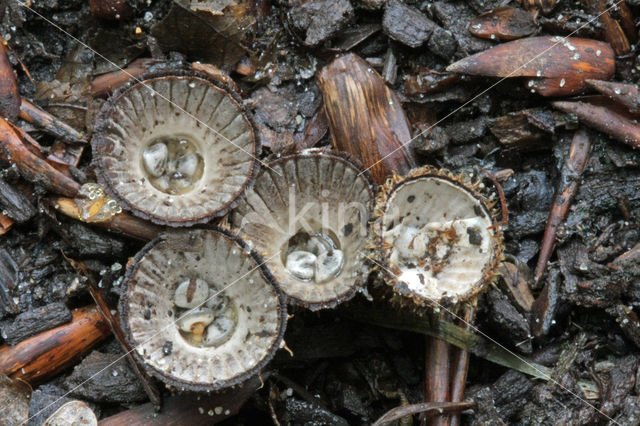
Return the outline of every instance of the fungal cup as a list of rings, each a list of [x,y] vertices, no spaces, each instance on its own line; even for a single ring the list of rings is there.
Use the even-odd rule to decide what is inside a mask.
[[[148,244],[136,257],[129,267],[125,280],[126,290],[120,301],[121,322],[128,340],[135,349],[135,355],[150,372],[169,385],[194,391],[217,390],[240,383],[258,372],[272,358],[282,341],[286,318],[284,298],[256,254],[250,252],[242,240],[228,231],[217,229],[183,231],[160,237]]]
[[[369,216],[373,205],[373,187],[367,176],[348,158],[319,150],[311,150],[301,153],[283,157],[269,164],[269,168],[260,171],[253,186],[248,189],[231,216],[231,223],[265,259],[267,266],[292,302],[313,309],[332,307],[352,297],[365,280],[368,270],[365,263]]]
[[[455,176],[445,171],[426,167],[414,170],[406,177],[394,177],[387,182],[377,199],[378,216],[374,227],[378,261],[383,265],[385,274],[396,292],[414,299],[418,303],[435,305],[447,301],[455,303],[471,299],[495,276],[496,266],[501,256],[502,244],[501,232],[495,222],[488,200],[477,191],[477,187],[462,176]]]
[[[126,87],[112,97],[100,112],[92,140],[93,156],[98,178],[109,194],[125,208],[138,216],[163,225],[182,226],[205,222],[228,211],[253,177],[255,158],[259,151],[251,125],[235,97],[202,76],[177,74],[153,77]]]

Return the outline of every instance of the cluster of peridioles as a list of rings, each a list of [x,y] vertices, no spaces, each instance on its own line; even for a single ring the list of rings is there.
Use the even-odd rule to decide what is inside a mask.
[[[258,168],[254,154],[260,152],[242,107],[203,76],[169,75],[150,83],[160,95],[180,104],[180,112],[169,106],[150,111],[135,108],[142,85],[129,86],[103,108],[100,135],[94,142],[95,164],[109,194],[138,216],[176,227],[207,221],[226,214],[230,229],[174,230],[148,244],[129,265],[121,307],[123,327],[142,364],[167,384],[191,390],[218,390],[238,383],[258,372],[282,345],[286,319],[285,301],[313,310],[333,307],[353,297],[364,285],[372,265],[382,268],[388,284],[402,283],[405,292],[418,303],[447,300],[461,301],[476,295],[492,277],[502,249],[501,234],[496,224],[491,204],[467,178],[428,167],[411,170],[405,177],[393,176],[378,192],[367,174],[347,156],[324,150],[309,150],[279,158]],[[116,128],[107,123],[133,109],[139,120],[131,130],[125,120]],[[190,102],[189,95],[214,100],[218,111],[202,111],[203,102]],[[125,174],[148,193],[142,196],[120,182]],[[305,212],[298,223],[290,224],[292,207]],[[162,184],[172,180],[188,182],[178,189]],[[193,360],[188,368],[177,363],[184,358]],[[195,130],[180,127],[196,120]],[[124,135],[136,136],[125,142]],[[139,152],[130,151],[137,143]],[[161,350],[170,344],[172,351]]]

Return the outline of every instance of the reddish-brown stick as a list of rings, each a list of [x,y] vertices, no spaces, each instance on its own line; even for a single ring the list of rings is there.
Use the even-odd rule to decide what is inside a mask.
[[[636,149],[640,149],[640,126],[629,118],[611,108],[590,103],[584,102],[577,102],[560,101],[551,103],[553,106],[565,112],[577,115],[581,122],[595,129],[607,134],[620,141]]]
[[[450,397],[451,402],[461,402],[464,396],[467,375],[469,363],[469,352],[459,348],[454,348],[452,352],[452,364]],[[471,325],[474,321],[476,310],[475,304],[464,307],[460,316],[463,322],[462,326],[464,326],[467,330],[471,330]],[[454,413],[449,418],[449,426],[459,426],[461,419],[460,413]]]
[[[0,347],[0,373],[5,374],[13,378],[19,378],[33,384],[54,376],[61,371],[72,365],[97,344],[111,335],[111,331],[107,323],[95,306],[91,306],[74,310],[71,322],[41,333],[25,340],[14,346],[6,345]]]
[[[597,80],[586,80],[587,84],[598,92],[616,102],[625,106],[632,113],[638,113],[640,108],[640,93],[637,85],[607,81]]]
[[[425,367],[425,401],[430,402],[437,402],[450,401],[450,389],[451,363],[452,359],[451,354],[451,346],[447,342],[433,337],[427,336],[425,339],[426,348]],[[439,426],[448,424],[449,416],[433,416],[429,417],[423,416],[421,420],[422,426]],[[438,316],[438,321],[446,321],[447,316],[442,310]]]
[[[54,168],[44,160],[29,150],[22,142],[11,126],[5,119],[0,117],[0,159],[4,160],[16,165],[22,176],[27,180],[33,183],[38,184],[49,190],[71,197],[75,197],[80,189],[80,184],[63,174]]]
[[[1,116],[10,120],[14,120],[17,116],[19,111],[21,99],[15,75],[11,63],[8,58],[7,49],[0,39],[0,112]]]
[[[541,246],[540,253],[534,274],[534,278],[537,283],[540,280],[546,268],[547,263],[552,253],[555,243],[556,236],[558,228],[565,218],[572,201],[579,187],[579,179],[586,165],[591,147],[591,143],[587,131],[580,130],[574,135],[566,162],[561,173],[561,182],[551,207],[543,239]]]

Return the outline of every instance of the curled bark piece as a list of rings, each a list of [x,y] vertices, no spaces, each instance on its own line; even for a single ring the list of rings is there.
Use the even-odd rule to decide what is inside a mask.
[[[575,135],[572,141],[567,160],[561,174],[561,185],[558,190],[551,208],[544,235],[536,268],[534,274],[534,279],[537,283],[543,274],[554,247],[557,230],[559,226],[564,220],[573,199],[578,190],[579,184],[578,179],[585,167],[591,147],[591,143],[586,131],[580,129]]]
[[[524,312],[530,312],[534,301],[531,291],[527,282],[520,272],[517,265],[506,261],[501,263],[500,268],[500,274],[501,278],[499,282],[504,293]]]
[[[420,69],[414,74],[410,74],[406,75],[404,83],[404,90],[406,95],[410,96],[414,96],[423,94],[426,95],[444,90],[460,81],[460,76],[452,73],[443,73],[428,69]]]
[[[603,26],[605,38],[611,45],[617,55],[623,55],[627,53],[631,50],[631,45],[619,23],[614,19],[609,12],[605,10],[600,15],[599,19]]]
[[[604,30],[604,37],[611,45],[617,55],[623,55],[631,51],[631,42],[635,42],[637,38],[633,17],[630,10],[625,1],[619,1],[611,2],[607,0],[583,0],[582,3],[587,4],[598,18]]]
[[[612,100],[627,107],[631,113],[636,113],[640,111],[640,92],[635,84],[626,84],[622,83],[598,80],[586,80],[587,84],[600,93],[606,96]]]
[[[9,60],[6,46],[2,43],[0,43],[0,112],[1,116],[13,121],[17,117],[20,107],[21,98],[18,87],[16,78],[10,61]]]
[[[7,182],[0,178],[0,208],[10,219],[19,223],[25,222],[32,218],[37,213],[36,209],[28,198],[23,193],[7,183]]]
[[[380,76],[361,58],[352,53],[338,58],[322,69],[318,76],[318,83],[323,93],[326,114],[328,118],[334,148],[348,153],[362,162],[365,168],[369,169],[375,181],[381,184],[394,172],[401,175],[416,167],[416,160],[408,144],[411,140],[411,133],[409,124],[397,95],[388,88]]]
[[[567,113],[573,114],[577,115],[579,119],[587,125],[607,134],[616,139],[636,149],[640,149],[640,125],[634,122],[629,118],[617,111],[606,107],[584,102],[575,102],[560,101],[551,103],[553,106]]]
[[[589,39],[566,37],[531,37],[502,44],[495,47],[463,59],[449,66],[447,71],[483,76],[500,77],[530,77],[527,86],[544,96],[562,96],[581,92],[587,87],[585,79],[594,79],[609,80],[615,71],[614,53],[609,44]],[[551,79],[551,82],[539,83],[540,79]]]
[[[19,116],[24,120],[41,128],[46,132],[65,141],[72,143],[80,143],[85,144],[87,143],[82,134],[74,129],[66,123],[27,100],[23,98],[21,102]]]
[[[0,159],[16,164],[21,174],[25,179],[58,193],[72,197],[76,195],[80,189],[80,185],[54,168],[44,160],[34,154],[23,144],[18,136],[6,120],[0,117],[0,139],[3,142],[0,146]]]
[[[114,215],[103,221],[97,221],[90,222],[105,228],[113,232],[120,233],[142,240],[147,241],[151,240],[161,233],[162,229],[160,227],[126,213],[122,212]],[[60,197],[49,200],[56,210],[68,216],[80,221],[87,222],[83,216],[82,211],[74,199]]]
[[[97,309],[93,306],[77,309],[73,313],[73,318],[72,322],[47,331],[25,340],[15,346],[4,345],[0,347],[0,373],[5,374],[12,378],[20,378],[32,384],[53,376],[73,364],[76,360],[110,335],[109,326]]]
[[[501,7],[480,15],[472,20],[469,24],[469,32],[477,37],[494,40],[515,40],[533,34],[538,28],[535,19],[535,14],[518,8],[510,7]]]

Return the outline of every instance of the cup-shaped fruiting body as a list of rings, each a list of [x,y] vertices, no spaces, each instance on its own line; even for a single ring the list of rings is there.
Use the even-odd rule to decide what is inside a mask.
[[[138,216],[156,223],[173,226],[190,225],[203,222],[226,213],[252,178],[258,149],[251,124],[233,95],[220,88],[213,82],[198,75],[166,75],[153,77],[126,87],[112,97],[101,110],[92,141],[94,161],[98,178],[110,194],[126,208]]]
[[[442,303],[456,303],[469,300],[485,287],[495,276],[502,254],[502,235],[492,212],[492,203],[478,191],[478,185],[467,180],[463,175],[455,176],[448,172],[427,166],[412,170],[407,177],[393,176],[382,188],[376,200],[376,220],[374,226],[376,256],[389,284],[393,286],[395,292],[412,299],[417,303],[435,306]]]
[[[129,265],[125,280],[127,288],[120,301],[121,322],[129,343],[135,348],[134,354],[149,371],[166,383],[177,388],[195,391],[217,390],[240,383],[257,373],[272,357],[281,344],[286,320],[285,298],[279,290],[257,254],[253,253],[241,239],[228,231],[216,228],[215,230],[194,230],[162,236],[147,244]]]
[[[231,215],[231,223],[264,258],[268,267],[291,302],[313,309],[331,307],[352,297],[366,278],[367,273],[364,260],[369,218],[373,203],[373,188],[368,176],[348,158],[320,150],[309,150],[302,153],[283,157],[269,163],[269,169],[263,169]]]

